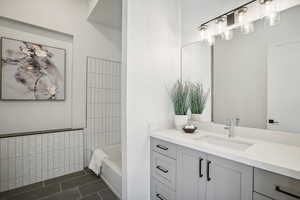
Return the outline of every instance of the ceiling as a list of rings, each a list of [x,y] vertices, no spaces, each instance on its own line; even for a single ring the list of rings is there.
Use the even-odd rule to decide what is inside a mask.
[[[90,4],[91,4],[90,12],[89,13],[88,20],[93,22],[98,23],[111,28],[117,29],[121,29],[122,25],[122,1],[120,0],[91,0]]]

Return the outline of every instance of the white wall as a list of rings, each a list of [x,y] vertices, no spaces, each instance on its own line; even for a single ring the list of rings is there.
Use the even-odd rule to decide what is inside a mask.
[[[26,23],[52,30],[69,34],[74,36],[73,43],[73,66],[72,111],[71,124],[72,128],[81,128],[85,126],[85,73],[87,58],[89,56],[99,57],[116,60],[121,60],[121,36],[120,32],[94,24],[90,24],[86,19],[88,12],[88,2],[83,0],[53,0],[49,1],[43,0],[28,0],[24,1],[12,0],[1,0],[0,12],[0,16],[6,17]],[[6,115],[15,113],[0,113]],[[33,126],[33,124],[29,124],[28,127]],[[54,128],[55,124],[50,126]]]
[[[0,101],[0,108],[1,112],[0,117],[0,134],[7,134],[25,132],[54,129],[60,129],[71,128],[72,120],[72,65],[73,58],[72,54],[73,48],[73,38],[68,35],[64,35],[48,31],[20,23],[4,18],[0,18],[0,37],[10,38],[37,43],[64,49],[66,50],[65,77],[65,101],[58,101],[54,103],[49,101],[30,101],[26,102],[16,101]],[[3,82],[6,77],[2,77]],[[35,122],[39,121],[39,123]]]
[[[181,64],[183,70],[182,73],[182,80],[187,81],[191,81],[195,83],[202,83],[205,90],[210,92],[204,112],[202,114],[202,121],[211,121],[211,65],[211,56],[212,50],[210,46],[206,45],[201,42],[196,42],[182,47]]]
[[[88,20],[98,23],[111,28],[121,30],[122,24],[122,0],[90,0],[89,3],[90,12],[89,10]]]
[[[180,76],[180,31],[179,2],[176,0],[153,0],[149,1],[131,0],[123,0],[123,10],[125,15],[123,25],[123,36],[123,46],[124,53],[123,61],[127,70],[123,67],[122,76],[123,74],[122,86],[125,91],[122,95],[123,116],[127,109],[126,119],[123,118],[122,127],[125,128],[123,135],[123,185],[127,184],[127,190],[124,185],[123,191],[124,199],[133,200],[150,199],[149,146],[148,127],[150,123],[172,120],[173,116],[173,112],[167,91],[166,84],[174,83]]]

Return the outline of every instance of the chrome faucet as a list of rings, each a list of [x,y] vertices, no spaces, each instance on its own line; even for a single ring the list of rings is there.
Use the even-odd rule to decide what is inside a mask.
[[[236,126],[238,126],[240,119],[238,118],[234,119],[228,119],[227,122],[226,127],[225,125],[224,129],[228,130],[228,137],[234,137],[235,127]]]

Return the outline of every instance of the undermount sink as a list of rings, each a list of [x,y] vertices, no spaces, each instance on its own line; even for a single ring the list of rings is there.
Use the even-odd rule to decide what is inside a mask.
[[[204,136],[198,138],[194,140],[196,140],[207,143],[212,145],[219,146],[235,150],[243,151],[246,150],[253,145],[252,143],[248,143],[243,141],[236,140],[231,138],[225,138],[214,136]]]

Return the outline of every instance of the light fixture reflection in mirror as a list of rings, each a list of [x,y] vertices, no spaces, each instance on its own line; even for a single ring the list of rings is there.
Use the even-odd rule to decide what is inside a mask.
[[[221,36],[222,40],[231,40],[233,38],[234,34],[233,35],[233,30],[227,28]]]
[[[211,34],[211,35],[208,36],[207,41],[207,42],[209,46],[213,46],[215,43],[215,36]]]
[[[253,23],[249,22],[246,23],[241,26],[241,32],[245,34],[249,34],[253,32],[254,32],[254,27]]]

